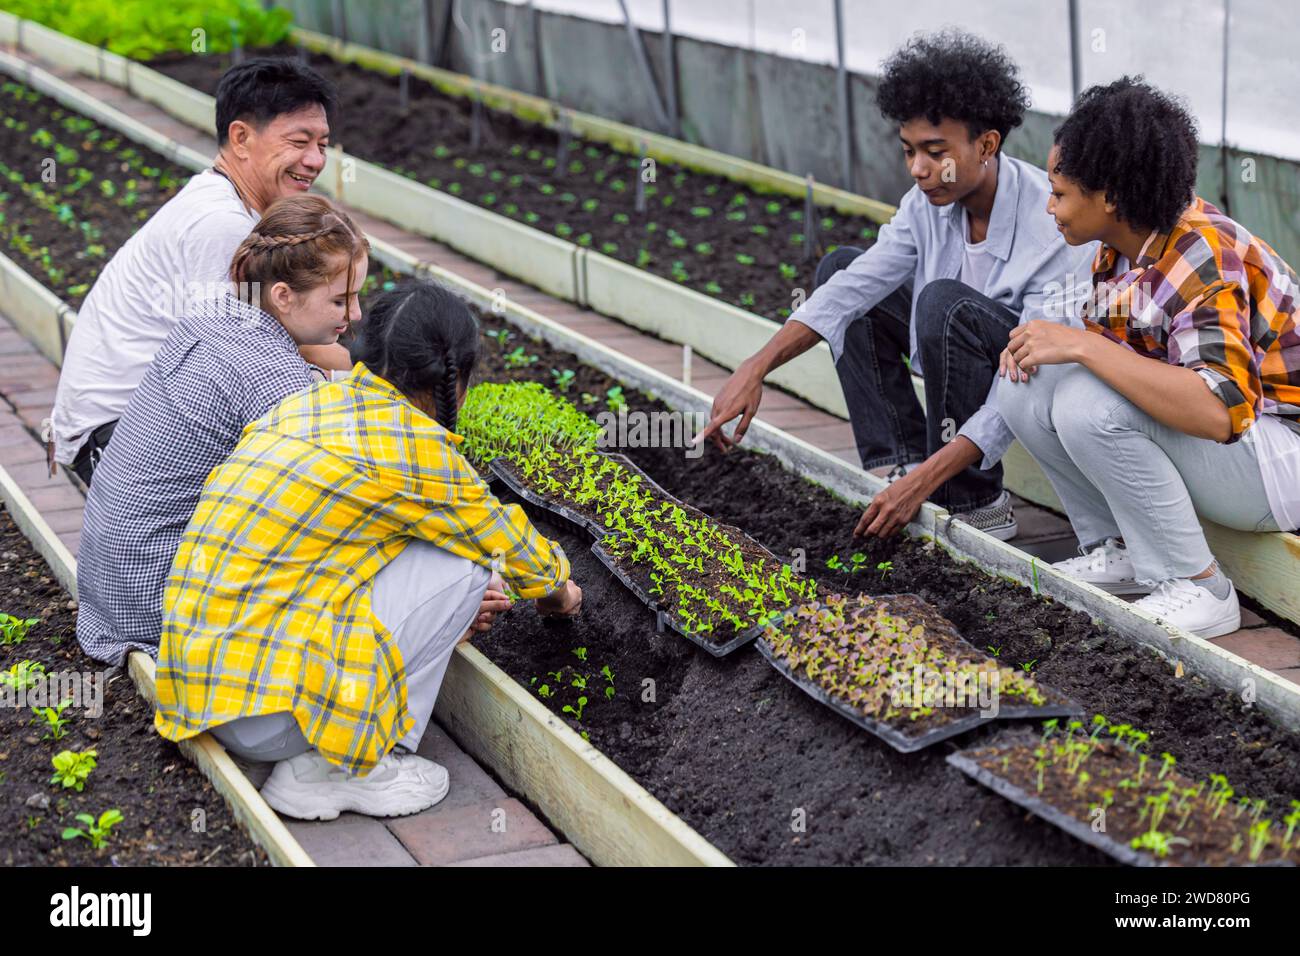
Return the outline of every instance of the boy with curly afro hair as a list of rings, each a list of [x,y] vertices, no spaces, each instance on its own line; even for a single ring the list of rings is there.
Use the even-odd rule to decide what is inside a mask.
[[[1083,556],[1058,563],[1058,569],[1115,593],[1148,594],[1136,604],[1174,626],[1211,639],[1241,626],[1236,590],[1214,560],[1197,516],[1243,531],[1274,531],[1300,527],[1300,334],[1295,315],[1299,290],[1296,275],[1269,245],[1194,193],[1198,151],[1195,123],[1182,103],[1134,77],[1087,89],[1056,132],[1047,163],[1052,189],[1048,207],[1066,241],[1079,247],[1101,242],[1092,267],[1092,292],[1083,308],[1083,330],[1035,321],[1013,331],[1003,361],[998,400],[1007,422],[1048,474],[1073,525]]]
[[[818,265],[813,293],[763,348],[741,364],[716,396],[705,432],[723,451],[740,440],[757,410],[766,374],[823,340],[829,345],[844,392],[862,467],[888,473],[889,485],[877,493],[853,533],[888,536],[905,527],[928,497],[966,522],[1003,539],[1014,537],[1018,530],[999,460],[1014,438],[991,399],[1000,355],[1018,324],[1045,316],[1065,318],[1072,275],[1086,276],[1091,250],[1072,250],[1043,213],[1049,190],[1045,172],[1003,153],[1003,141],[1022,121],[1031,98],[1004,49],[961,31],[916,36],[884,62],[877,98],[882,115],[896,124],[903,159],[914,183],[871,248],[840,247]],[[912,373],[923,373],[926,406],[923,412],[912,385]],[[721,427],[739,415],[742,419],[729,437]]]

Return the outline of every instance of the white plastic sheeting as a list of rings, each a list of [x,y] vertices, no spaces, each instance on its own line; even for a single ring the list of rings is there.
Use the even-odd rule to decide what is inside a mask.
[[[1230,144],[1269,155],[1300,159],[1300,68],[1293,53],[1300,43],[1300,4],[1292,0],[1079,0],[1078,42],[1082,85],[1105,83],[1126,74],[1143,74],[1152,82],[1185,98],[1199,120],[1202,142],[1218,144],[1223,120],[1223,34],[1226,8],[1231,5],[1227,137]],[[882,60],[912,34],[953,24],[1002,43],[1020,66],[1038,111],[1061,114],[1068,110],[1072,95],[1068,0],[844,0],[846,64],[851,71],[876,76]],[[673,33],[818,63],[835,63],[833,0],[670,0]],[[534,0],[536,8],[604,22],[623,22],[618,0]],[[663,30],[663,0],[625,0],[633,20],[642,30]]]

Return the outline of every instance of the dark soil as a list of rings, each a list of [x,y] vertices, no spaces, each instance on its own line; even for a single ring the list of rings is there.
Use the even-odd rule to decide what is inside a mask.
[[[121,245],[188,180],[191,173],[64,108],[56,102],[14,82],[5,82],[0,90],[0,249],[74,308],[78,308],[101,269]]]
[[[580,722],[561,710],[570,698],[547,698],[545,702],[686,821],[740,864],[1106,864],[1110,859],[977,785],[942,760],[955,743],[901,755],[813,701],[747,648],[714,660],[671,633],[656,633],[656,618],[589,554],[590,536],[533,508],[539,529],[563,543],[584,594],[584,610],[574,623],[545,622],[523,601],[475,644],[521,683],[575,663],[574,648],[584,647],[592,673],[607,664],[616,675],[616,696],[589,703]],[[991,648],[1011,667],[1034,661],[1033,678],[1064,693],[1086,709],[1150,731],[1152,752],[1171,751],[1189,776],[1225,773],[1237,789],[1281,807],[1300,792],[1300,742],[1233,695],[1196,676],[1175,677],[1173,666],[1078,613],[909,538],[876,541],[865,547],[850,534],[860,512],[766,456],[741,450],[689,459],[680,448],[636,448],[623,451],[664,488],[721,521],[737,526],[781,557],[802,549],[810,572],[829,587],[879,594],[909,591],[929,601],[976,647]],[[505,369],[499,346],[485,338],[480,374],[485,379],[549,381],[552,366],[578,370],[568,397],[590,414],[599,411],[614,380],[539,342],[527,346],[540,360],[526,369]],[[889,560],[893,569],[886,578],[870,571],[837,575],[823,568],[827,557],[866,550],[870,568]],[[628,391],[629,411],[662,411],[663,404]],[[959,739],[962,746],[988,741],[995,732],[981,729]],[[503,328],[502,320],[483,312],[485,330]]]
[[[174,744],[159,737],[152,727],[152,707],[139,696],[126,670],[106,667],[82,654],[75,637],[75,605],[6,513],[0,513],[0,611],[19,617],[40,619],[21,643],[0,646],[0,672],[26,659],[41,662],[49,673],[81,672],[102,688],[102,714],[92,717],[94,707],[69,707],[63,715],[72,719],[62,740],[45,740],[28,707],[0,706],[0,865],[86,866],[169,865],[268,866],[267,857],[240,828],[220,796]],[[51,783],[53,756],[64,750],[81,751],[96,749],[98,762],[81,793]],[[85,838],[61,839],[65,827],[85,827],[74,818],[83,812],[97,817],[110,808],[119,808],[126,818],[115,827],[107,846],[96,851]]]
[[[312,53],[310,64],[338,87],[341,103],[331,141],[355,155],[544,231],[590,247],[763,316],[779,320],[791,314],[795,287],[811,292],[817,258],[837,245],[869,246],[878,225],[863,217],[847,216],[827,207],[816,207],[814,256],[804,258],[804,201],[743,186],[719,176],[659,162],[646,212],[637,213],[634,198],[640,158],[615,151],[606,144],[570,140],[563,164],[547,168],[557,158],[558,134],[543,126],[484,108],[486,133],[474,144],[471,100],[449,96],[422,80],[410,78],[410,113],[400,110],[399,79]],[[168,55],[149,62],[152,68],[213,96],[221,75],[230,65],[229,55]],[[248,54],[294,56],[297,48],[287,45]]]

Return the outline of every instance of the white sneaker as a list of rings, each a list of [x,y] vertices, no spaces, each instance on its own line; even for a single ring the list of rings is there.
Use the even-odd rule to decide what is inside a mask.
[[[448,795],[449,779],[445,768],[417,755],[396,751],[390,752],[364,777],[351,775],[312,750],[293,758],[277,762],[261,793],[266,802],[279,813],[304,820],[333,820],[346,810],[374,817],[402,816],[418,812],[434,805]]]
[[[1134,602],[1134,607],[1140,607],[1162,620],[1203,638],[1214,638],[1240,629],[1241,618],[1238,595],[1231,581],[1229,595],[1220,601],[1209,589],[1197,585],[1189,579],[1181,578],[1162,581],[1150,595]]]
[[[953,517],[973,526],[996,538],[1005,541],[1010,540],[1018,535],[1018,524],[1015,518],[1010,494],[1004,490],[996,500],[990,504],[979,508],[957,513]]]
[[[1080,556],[1052,563],[1054,568],[1078,580],[1084,581],[1112,594],[1120,595],[1149,594],[1153,588],[1136,581],[1134,568],[1126,548],[1112,536],[1096,547]]]

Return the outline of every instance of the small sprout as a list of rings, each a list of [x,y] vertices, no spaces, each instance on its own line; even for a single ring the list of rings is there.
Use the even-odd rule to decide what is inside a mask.
[[[55,772],[49,782],[60,783],[65,789],[72,788],[79,792],[84,790],[85,782],[89,775],[97,767],[97,751],[93,749],[81,752],[65,750],[51,758]]]
[[[78,814],[75,819],[85,825],[86,830],[70,827],[65,829],[62,834],[64,841],[83,837],[90,840],[92,847],[98,849],[105,846],[112,834],[112,829],[123,821],[124,817],[119,809],[114,808],[102,812],[98,819],[89,814]]]
[[[0,613],[0,645],[19,644],[25,639],[31,628],[39,622],[39,618],[21,619],[8,614]]]

